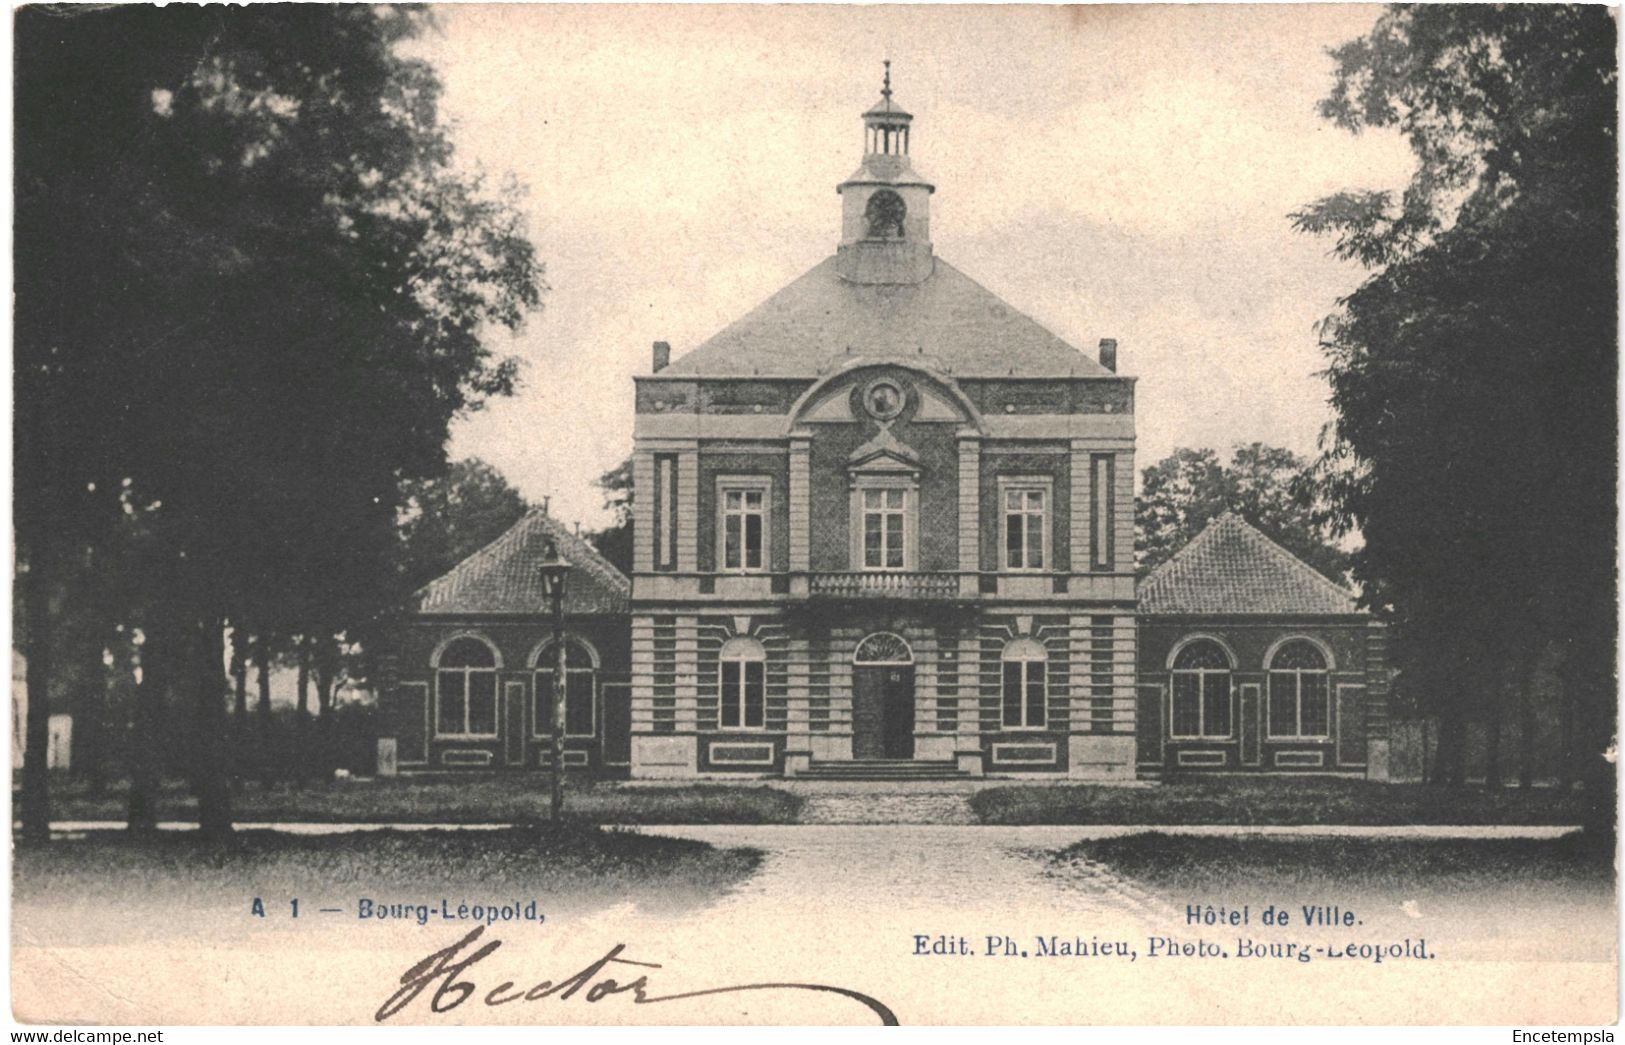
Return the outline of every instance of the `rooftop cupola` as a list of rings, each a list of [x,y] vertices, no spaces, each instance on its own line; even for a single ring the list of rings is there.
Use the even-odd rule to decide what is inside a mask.
[[[929,235],[929,200],[935,188],[912,168],[909,152],[913,116],[894,101],[888,59],[880,101],[863,114],[865,146],[861,167],[837,188],[843,199],[842,235],[838,251],[838,272],[847,281],[868,284],[909,284],[923,282],[932,272],[932,250]]]
[[[890,60],[883,62],[885,70],[881,100],[863,115],[866,133],[865,154],[907,156],[909,128],[913,117],[893,102],[890,78]]]

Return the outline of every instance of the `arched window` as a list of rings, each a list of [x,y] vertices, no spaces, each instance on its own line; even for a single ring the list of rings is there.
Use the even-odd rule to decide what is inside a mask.
[[[1002,654],[1002,725],[1010,729],[1041,729],[1046,727],[1046,685],[1047,651],[1043,644],[1031,638],[1017,638],[1006,644]]]
[[[872,194],[866,203],[865,214],[867,225],[867,239],[900,239],[904,237],[904,221],[906,214],[906,204],[896,192],[886,189],[881,189]]]
[[[469,737],[493,737],[497,735],[496,677],[497,657],[493,648],[481,639],[471,636],[462,636],[453,640],[441,649],[435,660],[437,700],[436,733],[440,736]]]
[[[1276,648],[1269,664],[1269,731],[1272,737],[1327,738],[1330,732],[1328,664],[1324,651],[1306,639],[1293,639]]]
[[[764,723],[765,689],[765,650],[760,642],[750,638],[734,637],[725,642],[720,653],[719,689],[720,705],[720,726],[724,729],[760,729]]]
[[[1227,738],[1232,734],[1231,661],[1222,646],[1210,639],[1194,639],[1178,651],[1172,666],[1170,736],[1177,738]]]
[[[907,642],[895,634],[887,632],[872,633],[860,641],[854,652],[853,663],[859,665],[900,665],[913,663],[912,650]]]
[[[565,706],[565,736],[591,737],[595,732],[595,708],[597,659],[593,650],[578,640],[567,637],[565,643],[566,673]],[[554,682],[557,669],[555,646],[547,641],[534,654],[534,700],[533,731],[536,736],[551,736],[553,720]]]

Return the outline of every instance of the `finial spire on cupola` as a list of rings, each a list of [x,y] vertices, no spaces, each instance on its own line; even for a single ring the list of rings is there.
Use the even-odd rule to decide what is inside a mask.
[[[912,115],[893,102],[893,93],[891,85],[891,61],[887,59],[883,61],[884,71],[881,98],[864,116],[866,131],[865,154],[904,156],[908,155],[909,131]]]
[[[884,61],[883,85],[880,100],[862,115],[865,127],[865,152],[859,169],[837,188],[843,198],[842,235],[838,253],[838,270],[844,280],[860,283],[919,283],[933,271],[929,230],[929,198],[935,188],[912,167],[909,152],[912,116],[894,101],[889,58]]]

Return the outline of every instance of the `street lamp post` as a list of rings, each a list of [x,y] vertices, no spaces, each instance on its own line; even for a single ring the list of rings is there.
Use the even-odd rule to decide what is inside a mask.
[[[538,564],[544,593],[551,601],[555,663],[551,717],[551,820],[556,826],[561,819],[563,806],[563,761],[567,676],[566,652],[564,636],[564,597],[569,563],[559,555],[556,542],[550,539],[544,545],[542,562]]]

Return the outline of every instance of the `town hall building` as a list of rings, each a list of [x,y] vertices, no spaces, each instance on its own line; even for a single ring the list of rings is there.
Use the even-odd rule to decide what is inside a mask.
[[[864,114],[860,165],[840,186],[840,235],[833,254],[708,340],[676,358],[656,342],[650,374],[635,378],[633,571],[626,579],[582,547],[571,565],[599,594],[569,640],[596,680],[571,698],[589,704],[572,719],[597,732],[568,738],[577,764],[647,779],[686,780],[768,777],[902,779],[993,777],[1113,781],[1180,771],[1376,772],[1383,719],[1380,633],[1346,593],[1236,518],[1222,521],[1227,574],[1199,583],[1210,553],[1175,556],[1179,583],[1146,582],[1166,613],[1147,624],[1134,566],[1135,379],[1119,373],[1115,340],[1084,354],[938,256],[930,227],[934,184],[913,164],[912,117],[894,99],[888,76],[879,101]],[[386,697],[388,720],[410,725],[417,768],[543,765],[546,608],[534,590],[514,603],[514,578],[535,570],[535,544],[519,537],[493,546],[427,588]],[[479,605],[484,573],[511,579],[501,607]],[[1274,594],[1261,600],[1243,572],[1261,567]],[[1166,595],[1196,584],[1205,600],[1188,608]],[[490,709],[468,712],[476,669]],[[448,650],[480,667],[444,665]]]

